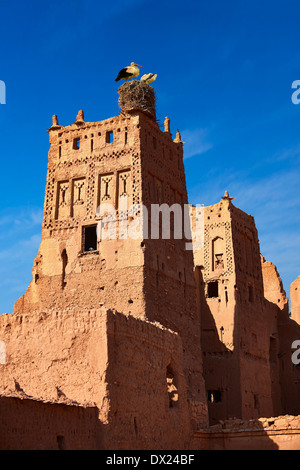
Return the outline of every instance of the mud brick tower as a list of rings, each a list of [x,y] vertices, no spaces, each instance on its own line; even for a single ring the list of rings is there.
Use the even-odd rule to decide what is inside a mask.
[[[185,248],[186,238],[175,239],[173,228],[168,239],[151,237],[151,204],[178,203],[182,206],[188,203],[183,160],[183,146],[178,131],[174,140],[170,131],[170,120],[166,118],[163,132],[158,126],[155,113],[155,95],[152,87],[134,80],[119,87],[120,115],[100,122],[85,122],[83,111],[79,111],[75,123],[62,127],[58,122],[57,116],[53,116],[52,128],[48,129],[50,144],[41,244],[33,266],[33,278],[25,294],[15,303],[14,314],[19,317],[40,313],[59,316],[61,323],[67,310],[66,318],[74,313],[76,318],[99,309],[111,309],[133,320],[149,323],[170,333],[177,346],[182,343],[182,351],[176,360],[170,353],[165,373],[168,383],[182,382],[186,393],[186,401],[179,418],[190,427],[207,424],[206,392],[202,372],[199,314],[197,309],[193,261],[193,253]],[[120,228],[140,220],[140,204],[148,210],[144,222],[149,232],[143,237],[124,236]],[[112,331],[124,331],[123,342],[128,332],[121,320],[122,326]],[[121,394],[117,395],[116,410],[122,408]],[[114,366],[116,378],[125,365],[120,363],[118,368]],[[129,393],[124,390],[124,401],[134,399]],[[103,209],[109,206],[114,208],[109,214]],[[71,399],[78,399],[74,388]],[[136,213],[128,210],[133,206],[138,209]],[[116,229],[116,236],[107,236]],[[188,408],[188,417],[181,414]],[[94,394],[87,398],[95,402]],[[113,364],[113,358],[108,356],[109,363]],[[185,391],[180,401],[184,402]]]
[[[275,392],[272,383],[272,373],[278,374],[276,359],[278,350],[278,336],[273,333],[277,331],[276,322],[272,323],[264,293],[264,289],[259,242],[254,218],[234,206],[227,190],[219,203],[205,208],[204,213],[205,223],[204,245],[203,249],[194,253],[198,295],[200,304],[201,320],[201,337],[205,378],[210,418],[212,425],[227,416],[249,419],[261,415],[271,416],[274,412]]]

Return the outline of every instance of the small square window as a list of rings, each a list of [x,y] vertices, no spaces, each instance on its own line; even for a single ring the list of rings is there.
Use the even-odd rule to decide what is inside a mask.
[[[96,251],[97,249],[97,226],[95,225],[91,225],[93,226],[89,226],[83,227],[83,251],[85,252],[89,252]]]

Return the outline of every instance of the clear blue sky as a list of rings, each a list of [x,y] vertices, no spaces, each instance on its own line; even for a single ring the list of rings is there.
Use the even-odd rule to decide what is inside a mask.
[[[238,207],[255,217],[263,256],[276,264],[288,294],[290,284],[300,273],[300,106],[292,103],[292,81],[300,79],[300,3],[296,0],[243,0],[153,1],[137,0],[104,2],[87,0],[17,1],[0,1],[1,28],[0,32],[1,56],[0,79],[6,83],[6,105],[0,105],[0,145],[1,167],[0,230],[0,312],[11,312],[15,301],[26,289],[31,279],[32,263],[39,247],[49,144],[46,129],[50,127],[52,114],[57,114],[61,125],[74,123],[78,110],[84,109],[86,121],[99,121],[118,114],[116,75],[121,68],[133,61],[143,65],[142,72],[156,72],[157,116],[162,125],[165,116],[170,116],[173,135],[178,127],[185,142],[185,166],[190,202],[208,205],[218,202],[227,189]]]

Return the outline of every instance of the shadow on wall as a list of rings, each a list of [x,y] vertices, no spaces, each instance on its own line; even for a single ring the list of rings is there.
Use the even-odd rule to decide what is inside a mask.
[[[300,325],[295,320],[291,319],[287,310],[280,310],[279,308],[278,319],[279,330],[278,351],[277,355],[274,359],[278,362],[280,383],[281,385],[281,414],[300,415],[300,364],[293,363],[292,359],[292,355],[295,350],[292,347],[292,343],[297,340],[300,341]]]
[[[205,296],[205,284],[201,269],[196,269],[196,280],[198,288],[198,304],[201,316],[201,342],[203,358],[203,372],[206,386],[210,425],[214,425],[231,417],[243,418],[241,398],[242,394],[241,379],[240,351],[242,347],[238,330],[240,321],[238,317],[241,311],[235,306],[233,341],[235,346],[233,350],[228,349],[220,339],[223,333],[218,331],[215,320]],[[265,323],[262,331],[264,348],[268,349],[268,360],[270,379],[270,388],[272,406],[267,408],[261,408],[259,392],[256,396],[255,391],[248,391],[250,396],[252,392],[252,416],[246,416],[255,419],[261,416],[300,415],[300,365],[293,365],[291,358],[293,341],[300,339],[300,326],[288,316],[288,308],[281,308],[276,304],[271,302],[265,298],[263,308]],[[253,338],[261,332],[254,332]]]
[[[200,317],[201,331],[201,344],[203,360],[203,373],[206,386],[207,400],[210,426],[216,424],[229,417],[241,417],[240,373],[238,356],[234,349],[230,349],[219,339],[222,334],[222,330],[219,335],[217,326],[205,296],[205,284],[200,266],[195,271],[197,290],[197,298]]]
[[[299,434],[290,436],[288,442],[285,434],[280,431],[276,434],[276,430],[272,429],[274,425],[272,420],[261,421],[255,419],[247,421],[232,419],[210,427],[209,430],[200,430],[196,432],[194,436],[193,447],[198,450],[273,450],[286,449],[284,447],[297,449],[299,446]]]
[[[98,417],[100,411],[95,407],[84,407],[76,405],[71,405],[63,403],[47,403],[28,398],[23,398],[16,396],[10,397],[0,397],[0,413],[1,417],[0,428],[0,450],[99,450],[104,449],[104,426],[100,421]]]

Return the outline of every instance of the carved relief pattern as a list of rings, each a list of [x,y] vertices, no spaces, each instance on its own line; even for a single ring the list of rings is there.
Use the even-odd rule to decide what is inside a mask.
[[[130,173],[128,170],[127,172],[123,172],[119,174],[119,197],[126,196],[128,197],[130,194],[130,186],[129,188],[130,182]]]
[[[103,202],[115,204],[116,192],[116,179],[114,173],[103,175],[103,178],[109,178],[99,182],[99,171],[97,171],[97,164],[110,161],[113,165],[114,161],[122,157],[131,156],[132,166],[132,170],[120,171],[120,189],[123,188],[121,194],[125,191],[131,197],[131,203],[141,203],[141,195],[140,158],[138,153],[132,151],[132,147],[124,150],[94,154],[90,156],[85,156],[82,154],[74,159],[73,158],[66,161],[61,161],[54,165],[48,167],[44,213],[43,228],[48,229],[69,229],[78,226],[78,217],[82,220],[90,219],[95,217],[98,202]],[[62,174],[67,171],[78,169],[83,164],[89,168],[85,178],[74,179],[72,201],[71,196],[70,186],[66,187],[69,183],[65,181],[61,183],[57,183],[56,173],[60,172]],[[79,207],[85,205],[85,212],[78,212]],[[72,212],[71,203],[74,209],[73,218],[68,218]],[[97,194],[100,189],[100,195],[97,200]]]
[[[95,186],[96,182],[96,177],[95,164],[92,160],[89,164],[89,168],[87,178],[86,199],[86,212],[87,218],[94,218],[95,216],[97,199],[96,196]]]
[[[210,226],[206,225],[204,231],[204,279],[206,280],[210,277],[211,269],[211,262],[212,256],[211,252],[212,240],[210,235],[210,231],[216,228],[225,227],[225,249],[226,265],[224,255],[221,260],[221,264],[227,266],[227,269],[222,271],[218,269],[218,275],[223,277],[233,273],[233,253],[231,237],[231,227],[229,222],[222,222],[218,223],[212,224]]]
[[[132,203],[135,204],[140,204],[142,201],[141,194],[142,196],[142,185],[140,171],[140,157],[139,153],[133,153],[132,156],[132,174],[131,189]]]
[[[43,228],[50,228],[51,226],[51,221],[54,215],[55,205],[54,200],[55,202],[55,191],[54,168],[49,168],[48,171],[48,175],[46,187],[45,196],[44,213]]]
[[[122,205],[122,199],[127,198],[127,207],[128,209],[131,204],[132,206],[132,192],[131,175],[129,170],[127,171],[123,171],[118,174],[118,206],[120,206],[120,202]]]
[[[100,181],[100,204],[103,203],[113,203],[114,199],[113,194],[113,181],[114,175],[110,174],[112,175],[109,175],[101,176]]]
[[[62,207],[66,206],[68,203],[68,195],[69,183],[67,182],[62,182],[64,183],[59,183],[58,200],[58,205]]]
[[[64,218],[64,219],[70,216],[70,194],[69,181],[63,181],[58,183],[57,188],[57,197],[56,214],[56,218]]]
[[[80,179],[78,180],[74,180],[73,187],[73,204],[75,204],[79,205],[84,204],[85,198],[85,181],[84,179]]]

